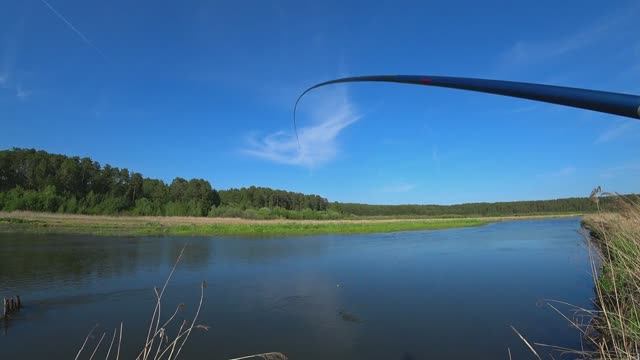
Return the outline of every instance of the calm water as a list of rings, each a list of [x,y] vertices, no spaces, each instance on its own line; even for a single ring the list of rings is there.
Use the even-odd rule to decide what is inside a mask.
[[[557,299],[589,308],[593,293],[585,244],[579,231],[579,218],[572,219],[506,222],[476,228],[385,234],[256,239],[152,237],[142,238],[0,234],[0,296],[20,294],[27,305],[19,315],[0,330],[0,357],[8,359],[72,359],[89,329],[96,323],[111,330],[124,320],[124,350],[130,355],[140,348],[153,307],[153,286],[160,286],[184,242],[189,242],[185,257],[171,284],[165,310],[180,302],[186,303],[185,315],[190,315],[198,301],[200,280],[209,282],[201,322],[211,326],[210,332],[195,332],[185,350],[185,358],[222,359],[259,352],[282,351],[292,359],[386,359],[507,358],[508,346],[515,358],[530,358],[523,345],[508,327],[512,324],[532,341],[579,348],[580,338],[552,309],[542,305],[544,299]]]

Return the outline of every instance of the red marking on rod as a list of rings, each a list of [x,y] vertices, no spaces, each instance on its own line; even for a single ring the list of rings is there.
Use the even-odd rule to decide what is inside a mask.
[[[429,84],[433,81],[429,78],[421,78],[420,82],[423,84]]]

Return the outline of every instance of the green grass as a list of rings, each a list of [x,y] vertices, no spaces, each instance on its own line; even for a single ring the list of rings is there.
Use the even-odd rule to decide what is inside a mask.
[[[168,225],[157,223],[122,224],[104,223],[50,222],[39,220],[32,220],[0,218],[0,232],[43,233],[113,235],[218,235],[251,236],[304,235],[327,234],[377,233],[420,230],[430,230],[465,227],[485,225],[492,220],[474,219],[445,219],[386,221],[345,222],[299,222],[247,223],[235,224],[229,223]]]
[[[583,224],[590,232],[598,251],[599,258],[597,262],[599,268],[594,277],[597,307],[591,325],[596,331],[596,335],[588,339],[597,351],[590,357],[602,359],[640,359],[640,298],[640,204],[630,198],[618,197],[620,211],[613,213],[602,213],[589,215],[584,218]]]
[[[377,233],[418,230],[429,230],[477,226],[489,223],[488,221],[473,219],[450,219],[444,220],[384,222],[348,223],[285,223],[263,224],[223,224],[201,225],[181,225],[158,228],[154,227],[146,227],[138,230],[138,234],[150,235],[160,233],[174,235],[236,235],[259,236],[292,235],[337,234]]]

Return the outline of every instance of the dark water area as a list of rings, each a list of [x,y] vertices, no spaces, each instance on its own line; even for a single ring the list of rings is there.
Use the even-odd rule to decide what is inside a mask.
[[[508,359],[507,347],[515,359],[532,358],[510,327],[514,326],[531,341],[567,347],[580,348],[580,335],[544,302],[553,298],[590,309],[593,292],[588,253],[578,218],[503,222],[475,228],[381,234],[264,238],[153,237],[102,237],[59,235],[0,234],[0,297],[20,294],[26,307],[9,321],[0,324],[0,357],[4,359],[72,359],[90,329],[97,323],[102,331],[110,331],[124,321],[123,358],[135,358],[143,343],[154,302],[153,286],[161,286],[182,246],[188,241],[183,260],[171,281],[163,309],[166,316],[181,302],[187,305],[179,319],[191,317],[198,302],[201,281],[206,279],[205,300],[199,323],[210,325],[209,332],[194,331],[181,357],[188,359],[222,359],[278,350],[293,359],[428,359],[455,358]]]

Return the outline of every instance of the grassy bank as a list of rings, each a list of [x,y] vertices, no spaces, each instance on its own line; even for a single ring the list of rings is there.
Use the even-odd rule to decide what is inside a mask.
[[[639,359],[640,353],[640,204],[629,198],[620,198],[621,212],[592,214],[584,217],[583,224],[590,231],[600,257],[597,262],[595,283],[597,310],[594,319],[585,333],[596,349],[596,353],[588,356],[603,359]]]
[[[28,212],[0,212],[0,232],[83,234],[104,235],[234,235],[257,236],[289,235],[339,234],[369,233],[441,229],[478,226],[498,221],[513,219],[508,217],[494,218],[383,219],[329,220],[254,220],[231,218],[184,217],[108,216],[94,216]],[[529,218],[539,218],[543,216],[534,216]]]

